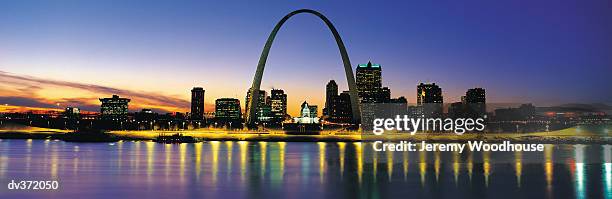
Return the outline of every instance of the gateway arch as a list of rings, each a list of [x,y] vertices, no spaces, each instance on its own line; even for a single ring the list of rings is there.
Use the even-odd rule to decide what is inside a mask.
[[[256,112],[258,103],[256,103],[258,98],[260,87],[263,73],[269,52],[276,35],[284,23],[293,16],[302,13],[307,13],[315,15],[323,21],[331,31],[338,46],[343,63],[345,74],[348,84],[352,113],[353,123],[359,124],[361,119],[360,108],[359,104],[356,84],[348,54],[338,32],[329,19],[320,13],[316,11],[308,9],[300,9],[292,12],[283,17],[276,25],[270,34],[265,45],[260,57],[257,68],[251,88],[249,91],[251,97],[247,103],[249,108],[246,112],[246,124],[254,124],[256,121]]]

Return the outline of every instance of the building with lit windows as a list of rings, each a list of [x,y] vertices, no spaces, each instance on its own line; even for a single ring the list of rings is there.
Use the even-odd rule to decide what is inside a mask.
[[[203,88],[199,87],[194,87],[191,91],[191,111],[190,115],[192,120],[204,120],[204,103],[205,91]]]
[[[417,86],[417,106],[420,110],[419,111],[422,117],[441,117],[443,110],[443,99],[442,90],[439,86],[434,83],[429,84],[421,83]]]
[[[470,117],[483,117],[486,113],[486,94],[485,89],[481,88],[475,88],[471,89],[468,89],[465,96],[462,100],[466,107],[467,116]]]
[[[266,91],[262,90],[259,90],[258,98],[260,98],[257,100],[256,117],[258,122],[266,122],[270,121],[271,117],[271,108],[269,103],[268,102],[270,99],[267,95]],[[245,110],[249,110],[250,107],[249,107],[248,103],[251,97],[250,94],[250,88],[247,92],[246,98],[245,99],[247,103],[245,105]]]
[[[272,89],[270,93],[270,97],[269,104],[272,120],[272,121],[277,122],[283,122],[287,114],[287,94],[285,94],[283,90],[279,89]]]
[[[372,64],[370,61],[366,64],[358,64],[356,71],[356,84],[360,101],[363,103],[376,103],[381,101],[382,86],[381,67],[379,64]]]
[[[319,123],[319,119],[317,111],[318,106],[314,105],[310,105],[305,101],[304,101],[301,106],[300,117],[295,117],[294,119],[294,123],[301,124],[315,124]]]
[[[100,116],[102,120],[106,120],[121,121],[127,120],[128,116],[128,104],[131,100],[127,98],[121,98],[117,95],[114,95],[110,98],[100,98],[101,106]]]
[[[219,122],[240,122],[241,120],[242,112],[241,114],[240,102],[238,99],[232,98],[220,98],[215,101],[215,119]]]

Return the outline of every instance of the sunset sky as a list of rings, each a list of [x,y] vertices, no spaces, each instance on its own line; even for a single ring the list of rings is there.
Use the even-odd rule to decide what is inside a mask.
[[[485,87],[488,102],[530,102],[540,105],[579,103],[612,103],[612,4],[607,0],[556,0],[530,1],[526,0],[478,1],[352,1],[245,1],[31,1],[0,1],[0,111],[16,110],[20,107],[46,108],[81,107],[85,110],[98,111],[99,99],[114,94],[131,98],[130,109],[152,108],[158,111],[188,111],[191,87],[200,86],[206,89],[206,111],[213,111],[214,99],[224,97],[239,98],[242,104],[253,77],[259,56],[269,33],[280,18],[295,9],[306,8],[320,11],[333,22],[344,40],[353,66],[371,61],[382,65],[383,85],[391,87],[392,97],[407,96],[409,103],[415,103],[416,85],[420,82],[435,82],[443,88],[445,102],[457,102],[468,88]],[[343,91],[347,88],[340,57],[332,36],[321,21],[311,15],[298,15],[286,23],[276,39],[269,57],[261,89],[281,88],[288,94],[290,114],[296,115],[302,100],[323,107],[325,83],[334,78]]]

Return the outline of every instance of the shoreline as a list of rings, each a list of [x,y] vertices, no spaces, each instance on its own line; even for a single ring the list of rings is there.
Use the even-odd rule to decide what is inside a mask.
[[[199,142],[204,141],[257,141],[280,142],[355,142],[394,141],[405,141],[418,142],[422,141],[444,143],[462,142],[476,140],[481,140],[490,143],[509,141],[516,143],[568,144],[612,144],[612,138],[608,136],[592,135],[570,135],[554,133],[550,133],[550,135],[542,135],[542,133],[528,133],[524,134],[506,133],[487,133],[457,135],[451,134],[437,134],[433,133],[412,135],[398,133],[378,136],[374,135],[364,135],[357,133],[328,134],[324,135],[319,134],[307,135],[288,134],[274,131],[242,133],[217,131],[213,132],[209,131],[110,131],[100,135],[105,135],[103,139],[88,137],[83,138],[74,136],[73,132],[62,130],[0,130],[0,139],[56,139],[74,142],[115,142],[120,140],[127,141],[154,141],[157,136],[162,135],[171,135],[179,133],[184,136],[190,136],[194,138]]]

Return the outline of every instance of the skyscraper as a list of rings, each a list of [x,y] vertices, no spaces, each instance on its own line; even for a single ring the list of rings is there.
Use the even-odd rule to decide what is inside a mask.
[[[232,98],[220,98],[215,101],[215,119],[220,122],[239,122],[241,118],[241,113],[240,102],[238,99]]]
[[[472,89],[468,89],[464,98],[464,102],[467,109],[466,112],[467,112],[467,116],[472,117],[481,117],[485,115],[486,113],[486,96],[485,89],[481,88],[474,88]]]
[[[266,121],[270,119],[270,114],[271,110],[270,106],[267,102],[266,104],[268,98],[267,93],[263,90],[259,90],[257,105],[256,116],[257,121]],[[250,88],[247,92],[246,99],[247,103],[250,99]],[[248,104],[249,103],[245,104],[245,110],[249,110]]]
[[[272,120],[275,122],[282,122],[287,114],[287,96],[282,89],[272,89],[269,104],[271,108]]]
[[[420,83],[417,87],[417,105],[421,110],[422,116],[429,117],[438,117],[442,116],[443,100],[442,90],[439,86],[434,83],[428,84]]]
[[[440,87],[434,83],[428,84],[420,83],[417,87],[417,104],[434,103],[443,103],[443,100],[442,91]]]
[[[203,120],[204,118],[204,101],[205,91],[203,88],[199,87],[194,87],[191,91],[191,119],[194,120]]]
[[[127,120],[128,108],[128,104],[131,100],[126,98],[121,98],[117,95],[114,95],[110,98],[101,98],[99,99],[101,103],[101,119],[106,120],[122,121]]]
[[[358,64],[356,71],[356,83],[359,97],[362,103],[375,103],[380,102],[380,97],[381,99],[380,93],[382,92],[382,88],[381,67],[379,64],[373,64],[369,62],[366,64]]]
[[[334,111],[335,111],[332,107],[334,103],[335,98],[337,98],[338,94],[338,86],[334,80],[330,80],[326,86],[326,99],[323,114],[325,116],[330,116],[330,117],[334,115]]]
[[[351,106],[350,95],[348,91],[343,91],[336,99],[333,106],[332,106],[335,111],[334,115],[331,119],[335,122],[344,123],[348,123],[352,121]]]
[[[391,100],[391,92],[389,88],[387,87],[382,87],[382,88],[379,93],[379,97],[378,102],[381,103],[389,103]]]
[[[485,89],[481,88],[473,88],[468,90],[466,93],[465,98],[466,103],[486,103],[486,96]]]

